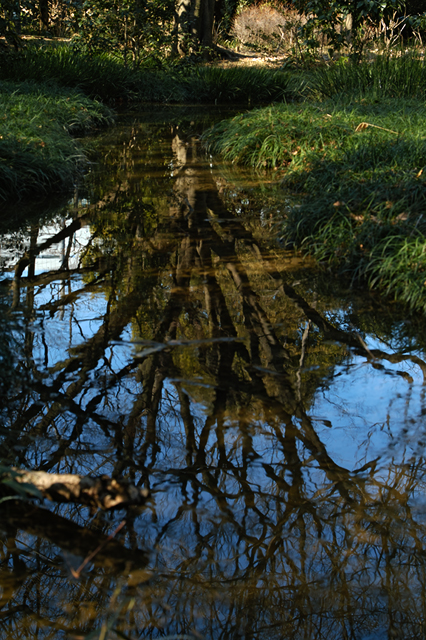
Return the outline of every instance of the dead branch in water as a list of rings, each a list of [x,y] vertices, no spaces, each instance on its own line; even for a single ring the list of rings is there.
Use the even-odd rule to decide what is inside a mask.
[[[12,488],[14,483],[20,484],[25,492],[28,487],[28,493],[34,495],[34,488],[45,498],[58,502],[71,502],[84,504],[93,507],[98,507],[104,509],[110,509],[130,505],[139,505],[144,503],[148,497],[149,493],[148,489],[142,489],[123,480],[117,480],[106,475],[96,477],[71,474],[54,474],[41,471],[33,471],[11,468],[2,472],[0,477],[4,484]]]

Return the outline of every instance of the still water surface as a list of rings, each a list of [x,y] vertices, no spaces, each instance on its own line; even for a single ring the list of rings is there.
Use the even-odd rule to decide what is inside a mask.
[[[108,474],[151,490],[147,505],[106,513],[75,505],[3,503],[0,514],[0,638],[27,639],[137,638],[355,640],[423,638],[426,634],[425,353],[423,322],[367,293],[348,291],[332,277],[319,276],[310,264],[279,247],[279,220],[291,202],[257,190],[254,177],[221,164],[201,151],[197,136],[212,118],[185,110],[131,117],[95,141],[101,158],[72,201],[17,227],[8,226],[1,237],[2,385],[0,458],[17,466],[59,473]],[[124,521],[121,531],[95,555],[78,579],[71,572]]]

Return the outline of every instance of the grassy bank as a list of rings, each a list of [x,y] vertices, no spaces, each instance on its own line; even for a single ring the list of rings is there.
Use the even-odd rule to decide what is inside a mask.
[[[20,197],[26,194],[70,187],[82,166],[84,155],[80,146],[73,136],[87,132],[95,126],[112,122],[111,112],[107,107],[88,98],[78,91],[33,83],[0,82],[0,200],[4,201],[14,197]]]
[[[220,68],[197,66],[170,66],[166,69],[145,69],[131,70],[108,54],[92,56],[76,51],[65,45],[45,47],[28,46],[22,51],[0,52],[0,108],[3,115],[0,119],[0,201],[36,191],[44,191],[72,184],[82,160],[82,150],[71,135],[111,121],[111,112],[98,102],[117,104],[138,104],[142,102],[178,103],[245,104],[292,98],[297,94],[297,83],[288,72],[257,68]]]
[[[91,56],[74,52],[68,45],[50,46],[45,47],[29,45],[17,52],[11,51],[0,53],[0,81],[11,81],[40,83],[54,85],[61,87],[77,89],[86,96],[106,102],[134,96],[137,90],[137,76],[108,55]]]
[[[336,90],[333,98],[318,100],[327,77],[327,71],[320,71],[312,86],[318,99],[303,104],[275,105],[238,116],[230,121],[220,123],[206,135],[206,141],[212,151],[223,155],[229,160],[250,165],[257,168],[274,168],[284,189],[293,194],[296,204],[288,209],[282,225],[283,241],[314,256],[325,266],[350,277],[352,281],[366,282],[407,303],[414,309],[426,309],[426,108],[422,95],[425,90],[422,79],[415,74],[402,76],[398,83],[389,71],[408,66],[405,61],[378,61],[368,69],[369,80],[362,86],[351,81],[354,73],[365,73],[364,67],[351,66],[329,69],[328,89],[334,84]],[[379,74],[388,80],[381,97],[377,92]],[[339,91],[335,80],[337,70],[339,78]],[[414,94],[414,98],[400,97]]]

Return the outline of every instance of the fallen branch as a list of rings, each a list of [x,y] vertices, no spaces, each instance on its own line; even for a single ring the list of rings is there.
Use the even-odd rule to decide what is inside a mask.
[[[139,505],[145,502],[149,494],[149,490],[139,488],[123,480],[117,480],[106,475],[96,477],[71,474],[54,474],[41,471],[30,471],[13,468],[3,470],[0,479],[1,483],[11,488],[17,488],[16,483],[25,491],[28,487],[28,493],[34,495],[34,488],[45,498],[58,502],[74,502],[104,509],[110,509],[128,505]]]

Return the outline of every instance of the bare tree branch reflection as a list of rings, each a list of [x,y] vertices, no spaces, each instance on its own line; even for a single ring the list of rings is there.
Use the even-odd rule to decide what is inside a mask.
[[[98,561],[76,585],[67,573],[63,556],[86,554],[85,537],[106,536],[113,524],[96,513],[87,527],[88,513],[77,507],[60,507],[43,522],[42,509],[34,505],[30,521],[17,506],[7,512],[0,562],[0,580],[13,585],[0,603],[0,624],[9,637],[27,637],[34,624],[43,638],[54,638],[58,631],[83,635],[100,624],[115,589],[114,602],[133,602],[133,609],[117,606],[116,629],[131,637],[152,638],[179,633],[211,638],[364,638],[370,635],[420,637],[424,631],[425,535],[423,495],[426,483],[422,444],[424,425],[414,434],[413,415],[421,422],[425,396],[418,389],[426,372],[423,354],[370,346],[359,328],[349,329],[332,320],[328,303],[319,292],[301,292],[277,254],[273,256],[261,241],[262,227],[247,222],[227,200],[213,170],[200,153],[195,138],[163,128],[157,132],[167,158],[154,170],[151,136],[132,130],[132,141],[110,149],[105,162],[118,167],[120,187],[105,186],[102,206],[93,206],[37,245],[42,229],[33,226],[28,250],[17,256],[10,297],[19,321],[16,331],[28,372],[28,383],[14,386],[2,405],[1,457],[10,463],[56,473],[107,474],[150,489],[153,499],[144,510],[130,510],[123,531],[125,542],[114,550],[123,573],[119,580]],[[362,441],[339,414],[338,383],[351,368],[390,378],[399,389],[379,416],[364,416],[369,426]],[[36,256],[59,241],[66,241],[57,269],[39,273]],[[71,240],[84,223],[89,227],[77,266],[72,266]],[[335,414],[316,416],[321,397],[336,388]],[[145,164],[150,178],[139,178]],[[150,549],[149,561],[140,549]],[[64,532],[69,521],[76,529]]]

